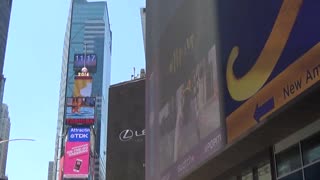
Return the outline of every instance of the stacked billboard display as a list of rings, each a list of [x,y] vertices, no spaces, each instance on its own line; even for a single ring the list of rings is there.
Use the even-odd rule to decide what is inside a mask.
[[[233,0],[217,1],[205,0],[201,1],[183,0],[168,1],[147,0],[147,25],[149,30],[147,40],[147,98],[146,102],[147,132],[146,180],[160,180],[180,179],[189,174],[205,162],[217,155],[226,143],[231,145],[243,137],[258,124],[299,96],[306,93],[320,81],[320,24],[317,18],[320,12],[316,7],[319,3],[314,0],[307,1],[303,0],[267,0],[259,1],[249,0],[241,1]]]
[[[73,127],[68,129],[68,139],[66,143],[65,157],[64,162],[64,178],[87,178],[89,173],[89,167],[90,145],[90,128],[75,128]]]
[[[109,180],[140,180],[145,179],[145,105],[145,79],[139,79],[141,80],[129,81],[129,82],[111,86],[109,90],[108,132],[107,137],[107,178]]]
[[[95,54],[75,54],[74,65],[74,84],[72,93],[72,97],[66,97],[65,110],[65,124],[69,126],[67,140],[64,147],[63,166],[61,166],[64,171],[60,173],[64,179],[89,179],[89,174],[94,174],[94,159],[90,155],[94,148],[94,138],[91,138],[91,126],[95,124],[95,112],[96,98],[92,94],[93,79],[90,73],[96,71],[96,63],[97,59]]]

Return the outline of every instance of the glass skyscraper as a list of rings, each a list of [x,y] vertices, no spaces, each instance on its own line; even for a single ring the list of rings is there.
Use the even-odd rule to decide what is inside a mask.
[[[10,120],[8,114],[8,106],[4,104],[2,104],[3,102],[3,98],[5,82],[6,79],[4,78],[3,71],[4,63],[6,48],[8,34],[10,18],[12,5],[12,0],[0,0],[0,140],[5,139],[9,139],[10,131]],[[7,143],[0,145],[0,179],[6,179],[5,174],[7,158],[8,148],[8,143]]]
[[[89,73],[92,77],[92,96],[96,98],[94,131],[95,137],[95,151],[93,156],[95,159],[94,174],[89,174],[89,180],[94,176],[94,180],[105,179],[106,165],[106,141],[108,98],[108,91],[110,82],[111,52],[111,34],[108,11],[106,2],[89,2],[85,0],[72,0],[67,25],[64,42],[61,81],[60,86],[60,93],[58,119],[57,127],[56,144],[54,165],[55,169],[55,177],[52,179],[59,179],[61,166],[60,160],[64,152],[64,145],[68,126],[65,123],[65,109],[66,97],[73,97],[74,79],[76,74],[74,70],[74,55],[83,53],[92,54],[96,54],[97,60],[96,71]]]
[[[9,114],[8,107],[6,104],[2,104],[2,112],[0,118],[0,140],[5,140],[9,139],[10,133],[10,128],[11,126]],[[8,143],[3,143],[1,144],[0,145],[0,179],[4,178],[4,179],[6,178],[5,174],[6,170],[7,159],[8,149]]]
[[[3,73],[3,70],[5,54],[6,46],[7,42],[8,30],[10,18],[12,4],[12,0],[1,0],[0,3],[0,75],[4,74]]]

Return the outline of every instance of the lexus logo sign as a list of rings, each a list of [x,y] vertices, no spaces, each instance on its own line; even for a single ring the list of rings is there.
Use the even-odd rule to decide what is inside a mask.
[[[119,134],[119,136],[120,141],[128,141],[132,140],[132,139],[137,137],[144,136],[145,134],[145,130],[140,131],[136,131],[128,129],[124,130]]]

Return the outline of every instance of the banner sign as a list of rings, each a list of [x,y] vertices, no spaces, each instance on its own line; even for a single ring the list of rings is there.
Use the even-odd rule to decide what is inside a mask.
[[[241,1],[235,0],[217,1],[217,16],[220,20],[217,26],[219,29],[220,46],[219,51],[223,74],[225,109],[227,125],[228,143],[232,142],[262,121],[266,120],[268,116],[288,103],[320,81],[320,22],[317,18],[320,16],[319,5],[319,1],[315,0],[265,0],[261,1],[247,0]]]
[[[67,98],[66,118],[66,123],[69,125],[92,125],[94,124],[95,114],[95,98],[91,97],[74,97],[70,98]]]
[[[68,135],[68,141],[71,142],[89,142],[90,140],[90,128],[69,128]]]
[[[90,142],[66,142],[66,146],[64,164],[64,178],[84,178],[88,177],[89,169],[89,162],[90,146]]]

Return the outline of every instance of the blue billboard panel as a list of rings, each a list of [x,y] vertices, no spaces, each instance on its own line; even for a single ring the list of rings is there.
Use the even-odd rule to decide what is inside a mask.
[[[228,142],[230,143],[239,138],[250,129],[254,127],[262,121],[266,120],[271,114],[285,106],[293,100],[319,82],[320,78],[320,67],[319,63],[320,55],[320,25],[318,18],[320,14],[319,8],[319,1],[315,0],[265,0],[261,1],[247,0],[242,1],[232,0],[225,1],[217,1],[216,5],[217,12],[217,16],[220,20],[217,26],[220,32],[219,36],[220,42],[218,55],[221,62],[222,68],[224,100],[224,106],[227,128]]]
[[[69,128],[68,135],[68,141],[71,142],[89,142],[90,140],[90,128],[81,128],[77,127],[79,128]]]

